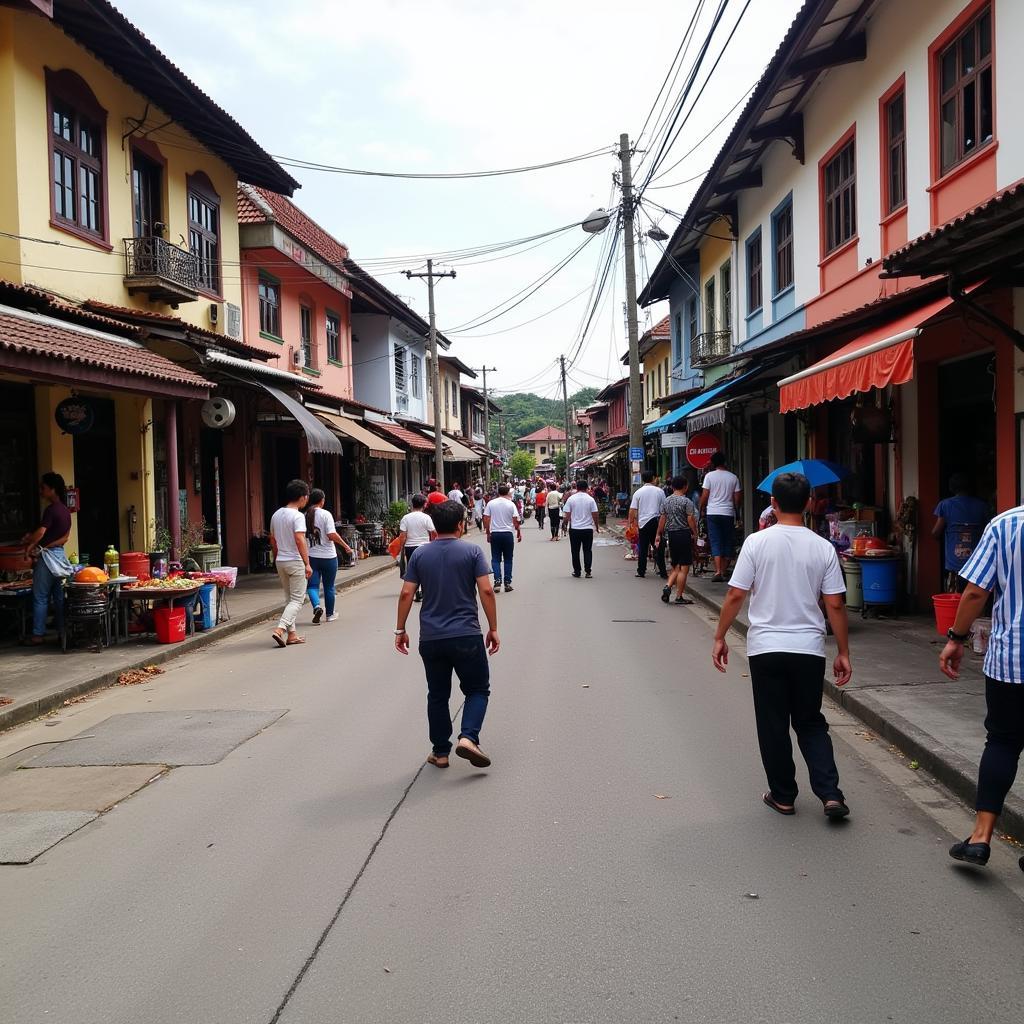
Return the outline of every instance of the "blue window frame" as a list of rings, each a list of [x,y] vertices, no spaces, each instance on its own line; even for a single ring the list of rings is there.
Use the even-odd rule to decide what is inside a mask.
[[[748,315],[755,313],[763,307],[763,279],[762,234],[759,226],[748,238],[745,245],[746,281],[746,303]]]
[[[773,299],[793,287],[795,274],[793,244],[793,215],[792,192],[775,208],[771,215],[772,233],[772,293]]]
[[[673,320],[673,330],[672,334],[673,340],[673,360],[674,364],[680,363],[682,359],[683,340],[682,335],[682,324],[681,313],[677,311],[674,315]]]

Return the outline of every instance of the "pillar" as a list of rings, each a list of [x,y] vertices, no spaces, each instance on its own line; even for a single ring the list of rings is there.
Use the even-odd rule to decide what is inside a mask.
[[[180,549],[181,537],[179,466],[177,410],[177,402],[169,399],[165,404],[165,424],[168,495],[168,521],[167,525],[172,541],[172,551],[168,554],[175,558]]]

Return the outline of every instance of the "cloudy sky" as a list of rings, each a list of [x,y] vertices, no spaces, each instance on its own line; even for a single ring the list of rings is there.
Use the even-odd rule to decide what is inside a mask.
[[[674,100],[718,3],[695,0],[641,0],[627,5],[600,0],[376,0],[372,4],[341,0],[114,0],[129,18],[274,155],[349,167],[420,173],[506,168],[550,161],[606,147],[609,155],[544,171],[478,180],[412,181],[291,170],[303,186],[294,199],[390,287],[425,314],[425,287],[375,260],[409,255],[413,270],[422,264],[419,254],[440,253],[539,234],[580,220],[593,208],[609,204],[617,161],[611,154],[621,132],[639,133],[696,7],[701,7],[697,36],[671,96]],[[550,271],[587,237],[575,228],[507,258],[458,264],[458,279],[437,286],[438,325],[454,340],[453,351],[471,365],[499,368],[488,380],[497,388],[555,394],[557,356],[575,350],[603,239],[597,238],[535,295],[492,323],[458,332]],[[800,5],[799,0],[751,0],[732,41],[662,168],[678,161],[743,97],[759,76]],[[616,280],[571,372],[572,385],[599,385],[624,373],[617,360],[626,349],[621,261]],[[657,184],[648,197],[674,210],[684,210],[702,173],[708,168],[732,122],[731,116]],[[742,0],[730,0],[693,92],[694,96],[743,9]],[[660,256],[649,240],[638,253],[638,288]],[[675,220],[651,209],[670,234]]]

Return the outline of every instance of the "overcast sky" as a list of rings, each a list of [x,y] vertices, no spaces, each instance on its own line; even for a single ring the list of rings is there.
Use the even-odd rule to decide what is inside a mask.
[[[640,0],[630,5],[599,0],[376,0],[370,4],[344,0],[218,0],[114,0],[119,7],[164,52],[275,155],[373,170],[439,172],[491,169],[544,162],[618,144],[619,132],[638,134],[699,0]],[[447,251],[534,235],[582,219],[592,208],[608,205],[617,160],[610,155],[558,168],[514,176],[465,181],[404,181],[291,170],[302,185],[294,201],[349,247],[356,261]],[[552,281],[507,315],[475,330],[451,334],[454,352],[471,365],[498,367],[488,382],[497,388],[555,394],[558,354],[573,350],[588,296],[570,299],[593,282],[601,240],[596,239]],[[679,159],[743,96],[760,75],[800,5],[799,0],[754,0],[664,167]],[[576,229],[520,255],[458,269],[458,278],[438,284],[437,303],[440,329],[460,327],[510,297],[551,269],[587,236]],[[571,375],[571,386],[604,383],[625,373],[618,360],[626,349],[621,262],[614,288]],[[732,116],[658,185],[683,181],[706,171],[733,121]],[[425,285],[392,273],[380,279],[426,315]],[[744,5],[731,0],[698,81],[698,88]],[[698,183],[648,192],[657,203],[682,212]],[[638,257],[638,291],[660,256],[653,242]],[[706,2],[697,43],[710,23],[714,2]],[[670,235],[676,220],[653,211]],[[562,303],[564,308],[519,327]]]

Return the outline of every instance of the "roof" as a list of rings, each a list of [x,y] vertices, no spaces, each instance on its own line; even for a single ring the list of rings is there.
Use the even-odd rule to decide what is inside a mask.
[[[447,363],[457,368],[460,373],[475,379],[477,378],[477,373],[469,366],[456,356],[445,354],[439,355],[439,361]]]
[[[424,338],[429,335],[429,324],[400,298],[373,277],[354,261],[350,258],[345,260],[344,268],[351,278],[357,298],[353,300],[353,313],[359,312],[357,299],[360,295],[370,301],[373,305],[401,321]],[[437,330],[437,344],[445,349],[450,348],[451,341]]]
[[[483,404],[483,395],[480,390],[464,383],[460,383],[460,390],[478,400],[481,405]],[[489,411],[495,413],[500,413],[504,410],[488,395],[487,403],[489,407]]]
[[[609,384],[596,395],[596,399],[601,400],[609,399],[615,392],[629,385],[629,377],[627,376],[613,383]]]
[[[239,185],[237,195],[238,220],[240,224],[265,223],[277,223],[286,231],[309,248],[325,262],[341,270],[349,254],[348,246],[336,239],[318,224],[287,197],[271,190],[243,183]]]
[[[517,439],[519,443],[526,442],[547,441],[566,442],[566,437],[564,431],[556,427],[551,426],[547,426],[537,430],[530,434]]]
[[[149,99],[205,147],[234,169],[241,180],[289,194],[300,186],[237,122],[204,93],[145,36],[106,0],[54,0],[52,22],[67,35],[92,53],[130,86]]]
[[[640,337],[638,346],[639,356],[642,359],[659,344],[671,341],[670,317],[666,316]],[[629,362],[629,351],[622,356],[621,362],[626,366]]]
[[[32,312],[50,312],[60,319],[135,339],[141,338],[143,333],[140,328],[86,309],[61,296],[49,291],[0,279],[0,302],[12,306]]]
[[[368,425],[373,429],[396,441],[401,445],[410,450],[431,453],[435,451],[435,445],[434,441],[417,432],[395,424],[375,421],[367,421]]]

